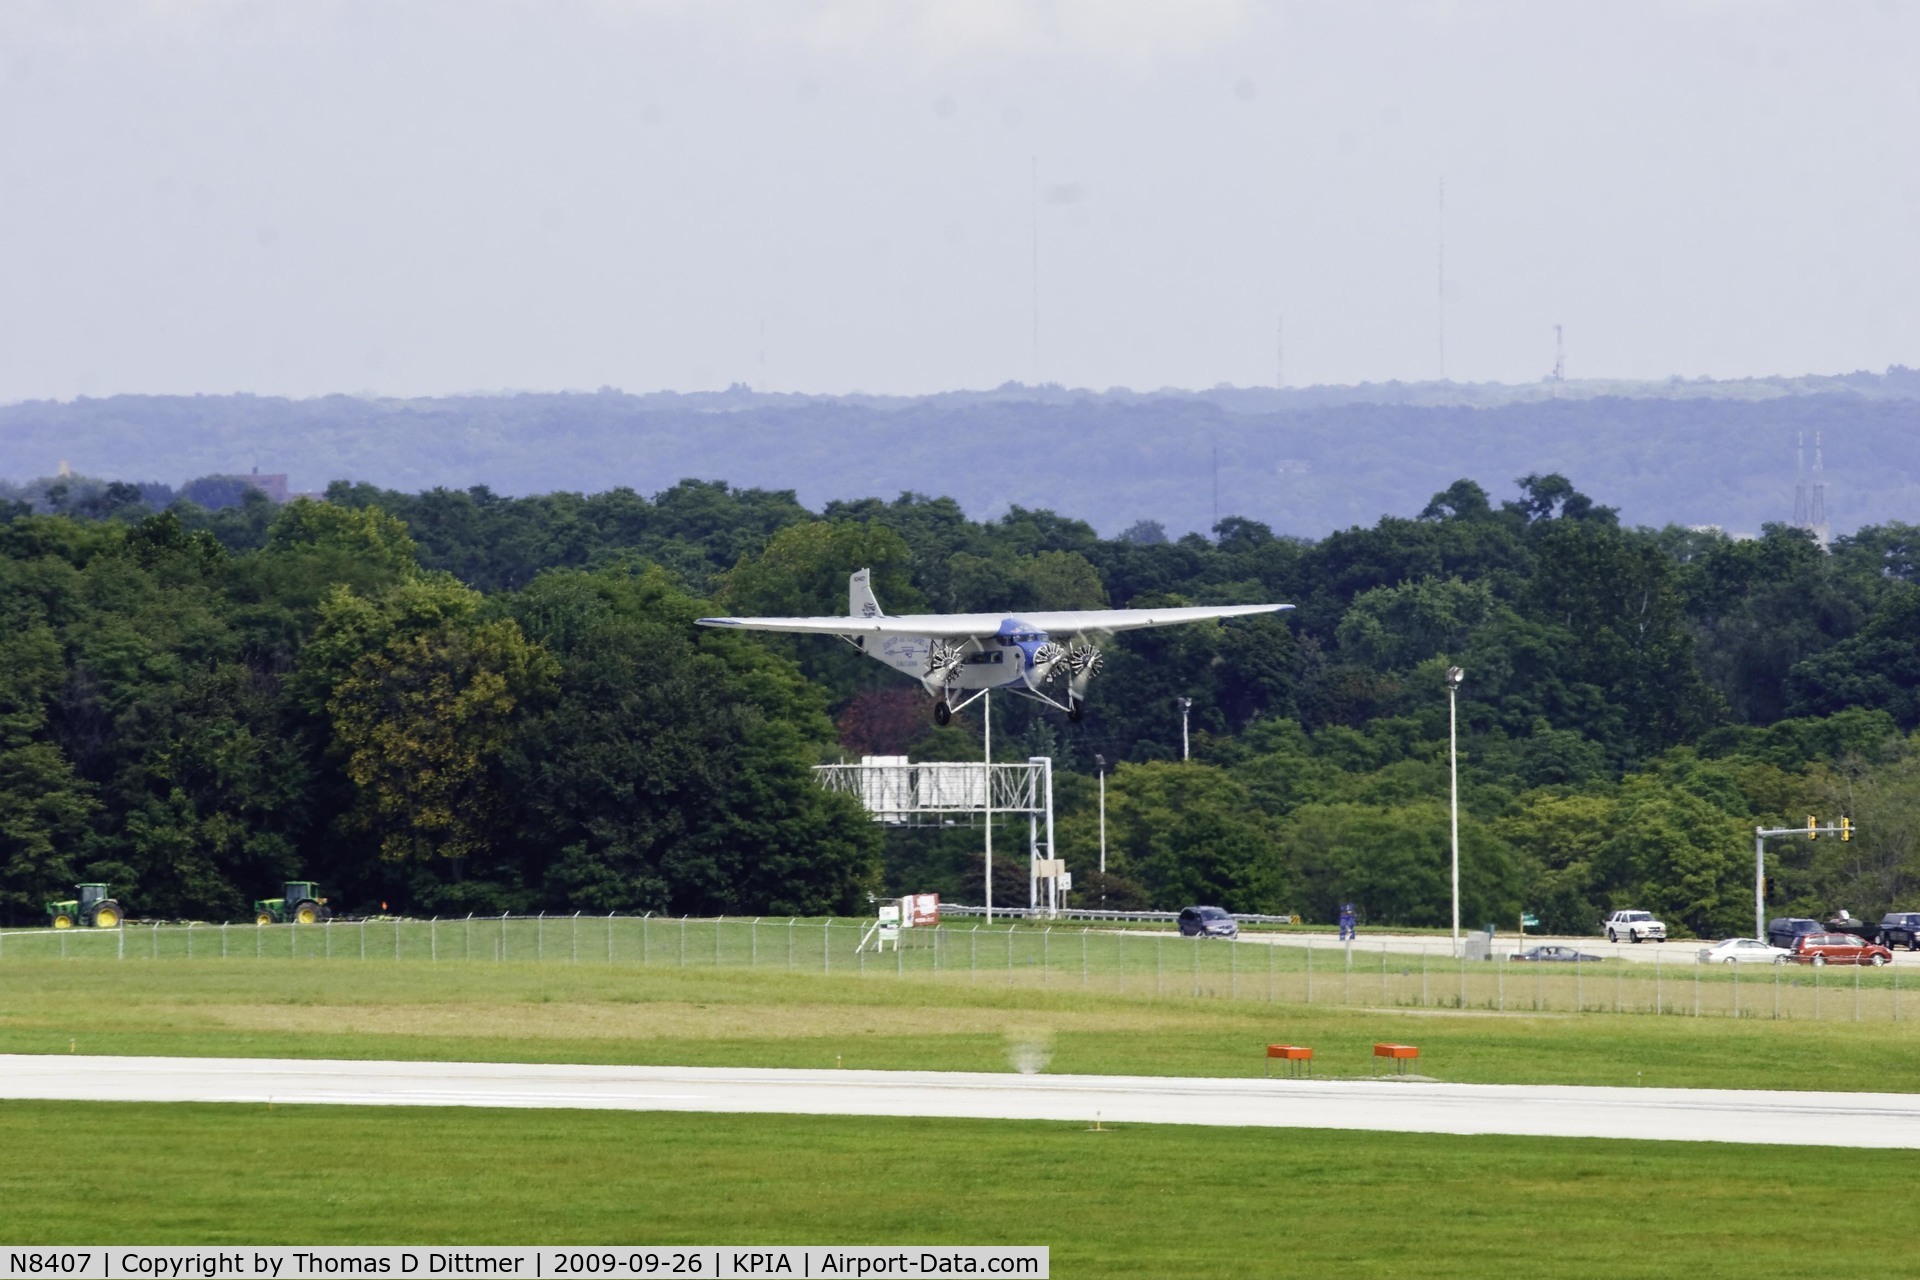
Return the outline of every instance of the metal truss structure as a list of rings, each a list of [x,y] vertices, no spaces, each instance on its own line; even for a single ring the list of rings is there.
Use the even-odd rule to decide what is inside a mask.
[[[1044,883],[1047,912],[1058,909],[1064,864],[1054,856],[1052,758],[1035,756],[1022,763],[950,762],[911,763],[906,757],[865,757],[861,763],[817,766],[815,771],[824,789],[854,795],[879,823],[910,827],[984,826],[987,866],[991,865],[992,834],[995,815],[1027,816],[1029,828],[1030,911],[1040,911]],[[987,913],[992,914],[991,875],[985,875]]]

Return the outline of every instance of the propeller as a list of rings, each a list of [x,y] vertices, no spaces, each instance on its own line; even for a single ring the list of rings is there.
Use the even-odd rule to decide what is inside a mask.
[[[964,647],[945,640],[935,639],[929,644],[928,663],[925,678],[935,684],[943,686],[950,683],[957,675],[965,660],[966,652]]]
[[[1082,683],[1101,672],[1104,666],[1104,658],[1101,650],[1091,645],[1076,645],[1065,654],[1064,663],[1075,682]]]
[[[1068,649],[1054,642],[1048,641],[1039,645],[1033,653],[1032,666],[1045,682],[1051,682],[1058,676],[1061,665],[1068,656]]]

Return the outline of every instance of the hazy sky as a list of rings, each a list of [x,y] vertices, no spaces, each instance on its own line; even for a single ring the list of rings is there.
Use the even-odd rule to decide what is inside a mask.
[[[426,393],[507,388],[704,389],[741,381],[775,390],[917,392],[1034,379],[1033,237],[1037,199],[1040,378],[1093,387],[1271,383],[1282,314],[1288,383],[1430,378],[1439,374],[1438,187],[1445,180],[1445,374],[1465,380],[1534,380],[1552,366],[1554,323],[1566,326],[1568,376],[1744,375],[1920,365],[1920,2],[1256,3],[1239,0],[782,0],[0,0],[0,400],[123,392]]]

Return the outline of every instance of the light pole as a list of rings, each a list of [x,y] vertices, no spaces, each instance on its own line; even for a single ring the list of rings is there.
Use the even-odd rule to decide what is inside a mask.
[[[1182,719],[1182,758],[1183,762],[1190,760],[1190,748],[1188,728],[1188,722],[1192,699],[1188,697],[1180,697],[1175,700],[1180,708]]]
[[[1465,674],[1459,666],[1448,667],[1446,675],[1449,699],[1450,795],[1451,842],[1452,939],[1455,957],[1460,956],[1460,906],[1457,742],[1457,692]]]
[[[1104,778],[1106,763],[1104,755],[1096,754],[1095,759],[1098,772],[1099,786],[1099,871],[1101,878],[1101,903],[1103,910],[1106,898],[1105,885],[1107,840],[1106,839],[1105,794]]]

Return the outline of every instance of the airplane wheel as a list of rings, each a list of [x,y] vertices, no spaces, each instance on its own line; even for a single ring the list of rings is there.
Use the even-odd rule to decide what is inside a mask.
[[[937,725],[944,726],[950,722],[952,714],[949,704],[943,699],[934,703],[934,718]]]
[[[1079,723],[1083,720],[1084,710],[1084,702],[1076,698],[1069,698],[1068,720],[1072,723]]]

